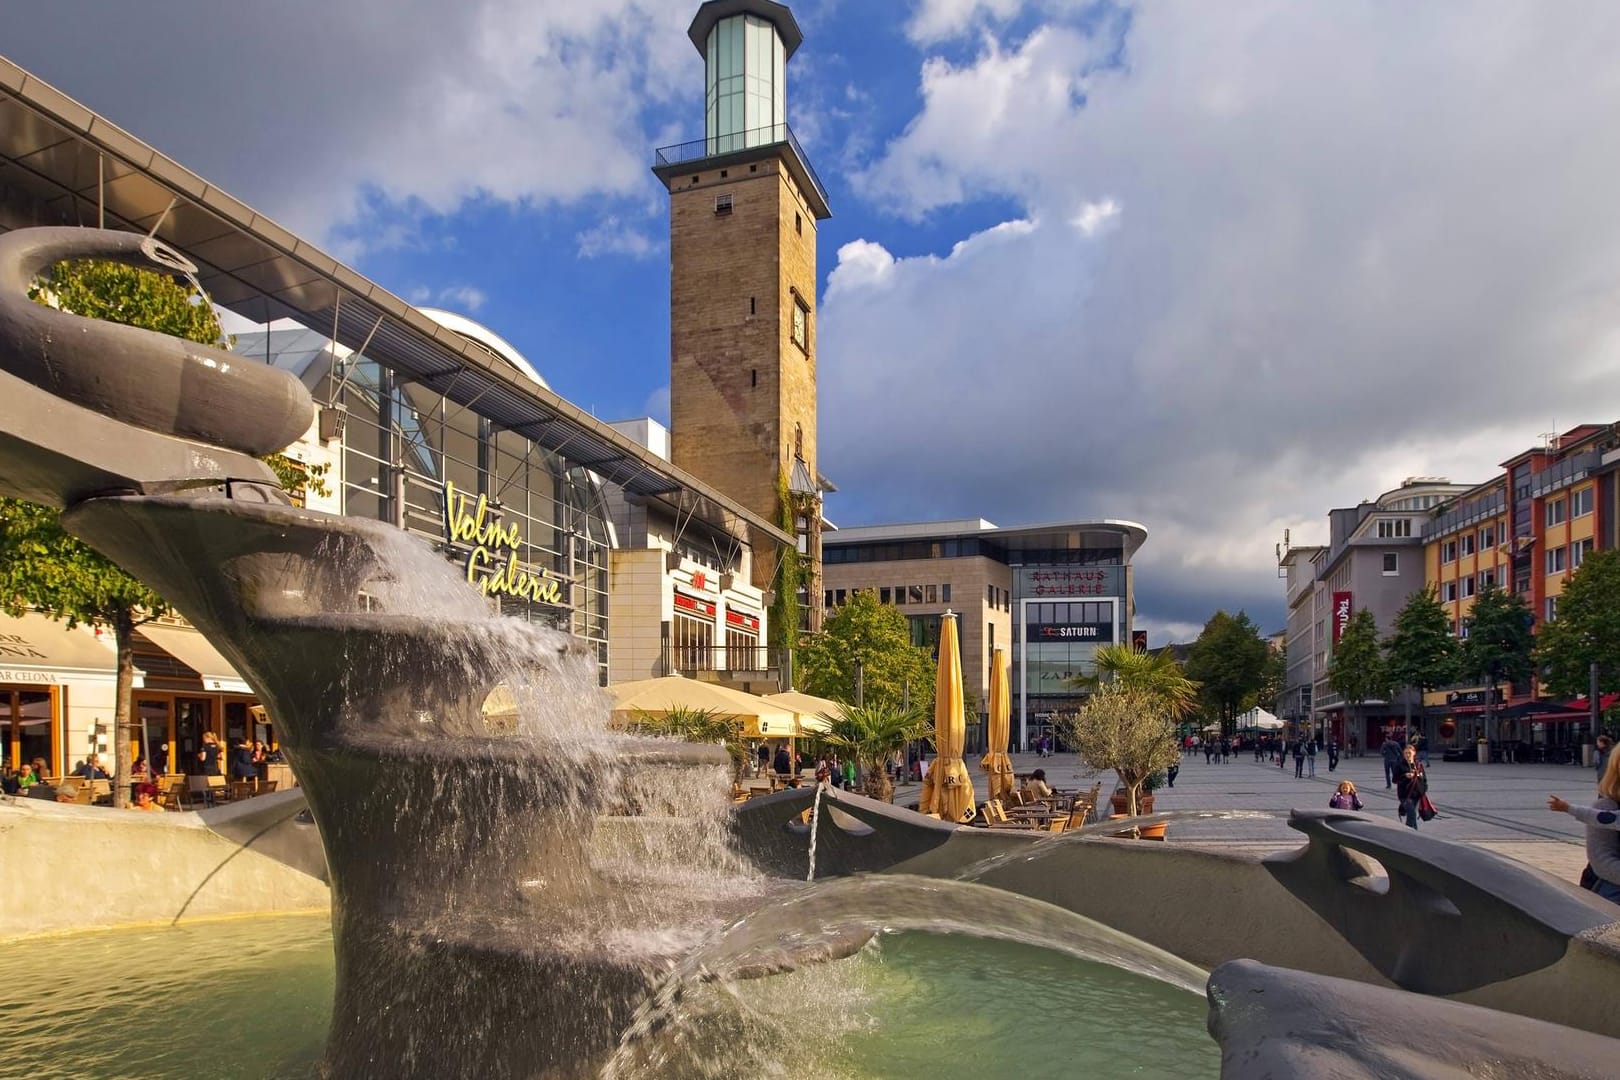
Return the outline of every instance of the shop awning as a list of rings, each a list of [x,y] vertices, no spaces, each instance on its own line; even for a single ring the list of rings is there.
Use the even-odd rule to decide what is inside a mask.
[[[100,640],[91,629],[82,625],[70,630],[65,621],[54,620],[38,613],[28,613],[16,618],[0,615],[0,683],[20,683],[55,684],[67,678],[116,677],[116,655],[109,640]]]
[[[202,634],[193,629],[156,623],[146,623],[139,628],[138,633],[197,673],[205,690],[219,692],[249,694],[254,692],[234,668],[206,639]]]

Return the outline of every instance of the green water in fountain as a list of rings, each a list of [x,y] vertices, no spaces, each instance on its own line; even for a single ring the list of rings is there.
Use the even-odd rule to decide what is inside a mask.
[[[861,1080],[976,1080],[986,1075],[1215,1078],[1219,1071],[1219,1051],[1204,1031],[1204,999],[1154,980],[1026,945],[916,933],[885,935],[855,958],[739,987],[749,1006],[777,1017],[782,1075]],[[0,1075],[168,1078],[308,1078],[314,1076],[325,1038],[333,989],[332,935],[324,915],[199,922],[187,926],[78,934],[0,944],[0,1010],[6,1034],[0,1041]]]

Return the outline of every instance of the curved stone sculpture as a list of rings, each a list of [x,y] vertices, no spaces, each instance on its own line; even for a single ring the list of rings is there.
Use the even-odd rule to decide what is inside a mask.
[[[1241,960],[1219,966],[1209,977],[1210,1032],[1221,1045],[1223,1080],[1294,1077],[1330,1080],[1461,1080],[1472,1077],[1531,1078],[1535,1080],[1606,1080],[1620,1072],[1620,1041],[1573,1028],[1464,1004]]]
[[[299,439],[313,419],[313,405],[307,390],[289,373],[226,351],[125,325],[78,316],[26,300],[27,289],[38,275],[63,261],[95,257],[172,272],[194,273],[196,268],[179,253],[160,242],[134,233],[62,227],[21,229],[0,236],[0,368],[56,396],[135,427],[253,455],[275,453]]]

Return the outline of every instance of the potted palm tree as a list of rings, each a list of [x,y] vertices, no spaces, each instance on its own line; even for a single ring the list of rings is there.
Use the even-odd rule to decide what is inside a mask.
[[[733,770],[733,783],[740,780],[748,762],[748,749],[743,740],[743,723],[735,717],[722,715],[711,709],[680,706],[656,713],[640,711],[629,722],[628,729],[643,734],[679,738],[689,742],[719,744],[727,751]]]
[[[862,792],[870,798],[893,802],[893,784],[885,765],[912,742],[932,738],[932,724],[916,709],[905,709],[879,702],[865,705],[845,705],[839,714],[821,714],[829,728],[820,736],[826,744],[847,754],[855,760],[862,773]]]

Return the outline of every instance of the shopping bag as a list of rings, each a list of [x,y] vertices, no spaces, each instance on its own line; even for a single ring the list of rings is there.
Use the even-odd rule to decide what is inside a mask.
[[[1420,797],[1418,805],[1418,814],[1423,821],[1428,821],[1433,819],[1437,814],[1436,809],[1426,794]]]

